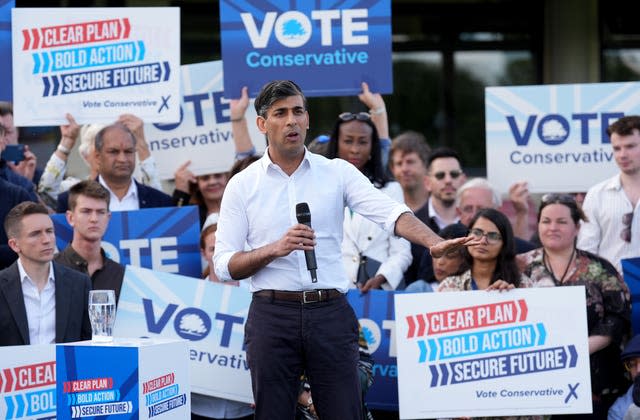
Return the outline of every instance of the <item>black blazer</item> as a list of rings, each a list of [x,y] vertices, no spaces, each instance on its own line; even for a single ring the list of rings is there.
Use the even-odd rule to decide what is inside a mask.
[[[88,314],[88,296],[91,285],[89,277],[84,274],[53,262],[55,281],[56,327],[56,335],[55,339],[57,343],[78,341],[91,339],[92,332]],[[0,272],[0,346],[19,345],[26,345],[30,344],[27,316],[17,262]]]
[[[142,184],[133,179],[137,186],[139,207],[144,208],[173,207],[174,203],[172,197],[154,188]],[[58,195],[58,200],[57,213],[65,213],[68,209],[68,199],[69,193],[67,191]]]

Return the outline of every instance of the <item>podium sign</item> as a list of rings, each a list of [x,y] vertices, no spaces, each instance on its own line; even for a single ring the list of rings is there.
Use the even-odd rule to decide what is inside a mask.
[[[115,419],[136,419],[181,420],[190,417],[190,399],[188,346],[186,341],[147,339],[117,339],[112,343],[94,343],[90,341],[58,345],[56,349],[57,369],[57,419],[96,418],[106,416]]]
[[[2,361],[0,371],[0,419],[55,419],[56,403],[56,372],[55,345],[33,345],[31,346],[14,346],[0,347],[0,360]]]

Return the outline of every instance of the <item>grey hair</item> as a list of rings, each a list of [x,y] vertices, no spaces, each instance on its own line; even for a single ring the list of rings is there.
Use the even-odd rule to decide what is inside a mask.
[[[502,200],[500,195],[496,189],[486,178],[481,177],[477,177],[471,179],[467,181],[457,190],[456,197],[456,206],[459,206],[461,197],[464,191],[473,188],[477,188],[491,191],[492,195],[492,200],[495,208],[499,208],[502,204]]]

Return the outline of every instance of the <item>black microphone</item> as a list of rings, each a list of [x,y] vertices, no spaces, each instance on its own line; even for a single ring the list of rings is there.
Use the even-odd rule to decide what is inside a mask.
[[[311,227],[311,218],[309,206],[306,202],[296,204],[296,216],[298,223]],[[314,250],[304,250],[307,268],[310,272],[311,277],[313,283],[317,282],[317,276],[316,272],[317,268],[317,264]]]

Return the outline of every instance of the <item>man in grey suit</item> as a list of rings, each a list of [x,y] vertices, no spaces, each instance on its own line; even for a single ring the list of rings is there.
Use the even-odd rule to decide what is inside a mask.
[[[55,236],[52,221],[45,207],[38,203],[24,202],[11,209],[5,218],[4,225],[8,238],[8,244],[19,257],[15,263],[0,272],[0,346],[38,344],[45,344],[86,340],[91,338],[91,328],[88,315],[88,294],[92,284],[88,276],[53,262],[55,246]]]

